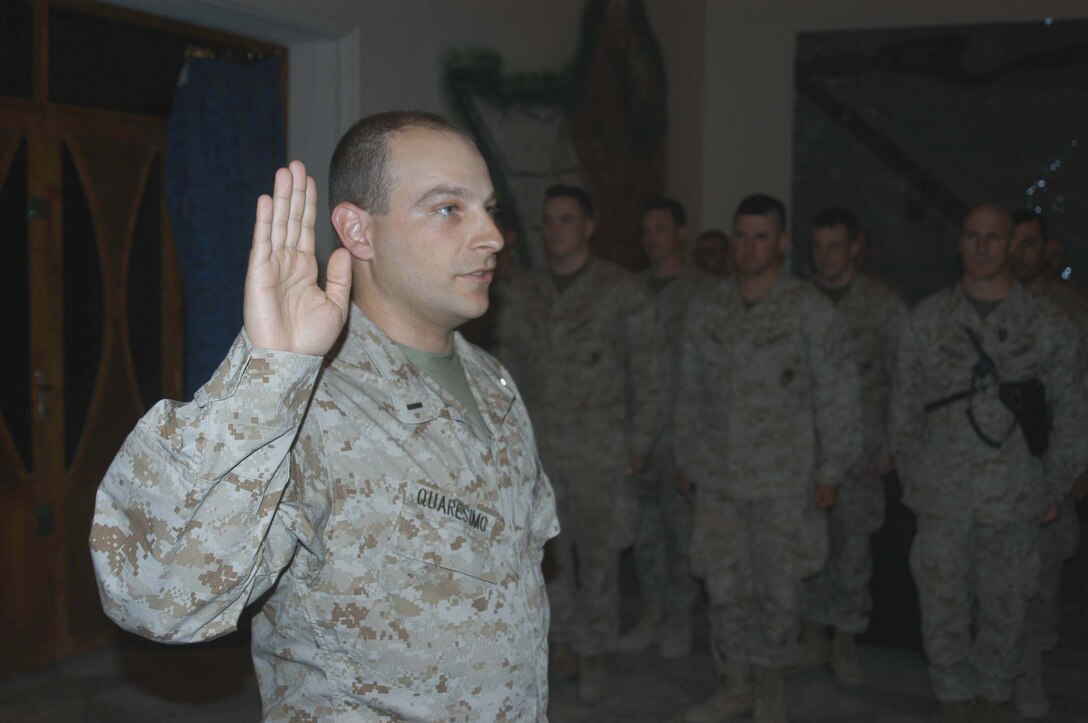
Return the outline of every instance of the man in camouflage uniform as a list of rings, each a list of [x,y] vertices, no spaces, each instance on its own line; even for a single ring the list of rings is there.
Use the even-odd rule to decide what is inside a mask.
[[[579,692],[584,702],[595,703],[606,695],[605,655],[614,652],[618,633],[619,552],[633,542],[638,493],[632,476],[646,468],[652,440],[661,418],[660,391],[662,381],[656,361],[660,343],[651,298],[631,273],[590,254],[590,240],[595,230],[593,203],[586,190],[559,184],[547,190],[543,213],[543,240],[548,267],[528,275],[508,296],[498,328],[501,348],[522,389],[539,438],[541,459],[556,491],[562,532],[548,556],[556,571],[548,586],[553,610],[551,640],[558,650],[571,650],[579,657]]]
[[[718,721],[754,708],[756,721],[785,721],[782,668],[797,661],[801,581],[821,569],[827,551],[825,510],[835,505],[838,488],[860,455],[860,420],[856,373],[846,357],[846,332],[830,301],[807,284],[781,270],[788,242],[784,207],[777,199],[758,194],[744,199],[736,211],[732,239],[736,277],[693,301],[685,323],[674,435],[682,488],[694,489],[694,517],[691,556],[693,573],[704,580],[708,594],[712,647],[723,682],[707,701],[686,711],[687,721]]]
[[[1022,669],[1015,686],[1015,700],[1018,711],[1023,717],[1044,718],[1050,710],[1042,679],[1041,654],[1055,647],[1058,641],[1059,592],[1064,562],[1076,553],[1079,534],[1077,514],[1073,495],[1066,495],[1062,502],[1058,519],[1040,529],[1040,575],[1038,591],[1029,602],[1025,622]],[[1013,214],[1016,252],[1011,261],[1011,268],[1017,279],[1030,294],[1050,300],[1070,318],[1080,332],[1078,357],[1081,363],[1081,375],[1088,371],[1088,301],[1061,281],[1047,274],[1047,254],[1048,228],[1044,217],[1028,209],[1017,209]],[[1081,472],[1082,481],[1088,473]]]
[[[696,267],[710,274],[717,276],[728,276],[732,271],[732,258],[729,248],[727,235],[722,231],[715,229],[709,229],[700,234],[696,240],[692,256]]]
[[[528,415],[506,370],[452,330],[486,309],[490,271],[502,242],[491,218],[493,191],[487,168],[470,137],[440,117],[416,113],[389,113],[362,119],[338,144],[330,170],[331,219],[343,245],[329,259],[326,290],[316,285],[314,184],[298,161],[277,172],[273,197],[260,197],[244,297],[244,329],[216,373],[189,404],[161,401],[144,417],[123,445],[99,490],[90,544],[105,611],[122,627],[145,636],[175,643],[209,639],[233,630],[245,605],[270,591],[253,621],[253,654],[266,720],[545,720],[548,605],[540,566],[544,541],[557,533],[553,493],[538,461]],[[407,361],[420,357],[426,371]]]
[[[686,657],[690,652],[692,643],[691,615],[699,590],[690,573],[688,556],[691,511],[689,502],[677,489],[671,414],[679,369],[681,335],[684,315],[693,297],[710,290],[716,279],[685,262],[686,221],[684,207],[675,199],[660,197],[645,204],[642,220],[642,242],[651,267],[637,276],[655,301],[663,343],[659,350],[659,364],[664,374],[665,418],[653,442],[649,468],[640,478],[638,526],[634,554],[643,606],[642,617],[636,626],[619,640],[618,649],[631,652],[656,644],[662,656],[671,659]]]
[[[848,361],[856,368],[859,378],[864,441],[863,456],[842,482],[835,506],[828,512],[829,552],[825,569],[805,583],[802,610],[804,621],[802,632],[804,663],[818,664],[829,658],[825,626],[834,629],[829,661],[835,679],[841,685],[861,685],[864,676],[856,655],[853,637],[868,628],[871,603],[869,588],[872,571],[870,537],[881,525],[884,512],[884,490],[882,478],[892,469],[886,436],[887,404],[899,327],[906,316],[906,306],[897,294],[878,280],[859,271],[857,264],[861,251],[860,230],[854,215],[842,209],[827,208],[816,215],[811,224],[812,254],[815,268],[814,285],[834,303],[848,329]]]
[[[993,203],[971,209],[965,218],[958,245],[964,269],[961,282],[922,301],[912,310],[901,334],[891,404],[891,429],[894,458],[904,484],[904,503],[917,513],[917,530],[911,552],[911,569],[919,593],[923,639],[933,691],[947,720],[967,720],[971,701],[978,697],[978,719],[995,720],[1001,703],[1010,699],[1017,662],[1015,654],[1028,600],[1037,586],[1039,525],[1053,520],[1083,463],[1084,387],[1077,375],[1073,327],[1052,304],[1028,294],[1009,272],[1008,260],[1015,251],[1010,213]],[[1033,426],[1021,424],[999,396],[998,382],[1017,383],[1040,379],[1054,417],[1046,456],[1033,456],[1026,443]]]

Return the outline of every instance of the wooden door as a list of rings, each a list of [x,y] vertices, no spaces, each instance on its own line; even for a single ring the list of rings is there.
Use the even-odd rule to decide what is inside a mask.
[[[99,644],[116,633],[102,612],[87,548],[95,489],[118,447],[141,414],[159,398],[182,395],[182,286],[163,199],[164,120],[111,112],[7,101],[0,103],[0,194],[5,245],[19,261],[6,271],[14,289],[5,337],[27,359],[18,369],[13,391],[5,392],[0,419],[0,531],[2,536],[0,622],[11,645],[0,646],[0,676],[50,662]]]

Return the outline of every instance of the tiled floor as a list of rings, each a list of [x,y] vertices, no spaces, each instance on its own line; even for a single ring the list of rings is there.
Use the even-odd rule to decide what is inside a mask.
[[[67,661],[49,670],[0,685],[0,721],[14,723],[47,723],[77,721],[92,723],[242,723],[260,719],[260,703],[245,646],[237,643],[181,647],[159,646],[132,641]],[[862,687],[849,691],[837,689],[826,669],[814,669],[791,675],[787,680],[787,699],[791,721],[888,722],[928,721],[934,712],[920,655],[913,651],[864,645],[859,650],[869,678]],[[578,703],[576,682],[553,684],[550,720],[560,723],[678,721],[681,710],[709,694],[715,685],[710,657],[704,646],[685,661],[663,661],[648,652],[613,657],[610,662],[612,690],[606,702],[589,709]],[[1047,674],[1053,709],[1052,722],[1088,721],[1088,651],[1060,649],[1047,658]],[[1011,709],[1006,712],[1006,721],[1018,720]]]
[[[72,659],[49,669],[0,684],[0,723],[106,722],[241,723],[260,720],[260,704],[244,637],[236,636],[207,644],[177,647],[154,644],[129,636],[117,645]],[[859,648],[869,678],[863,686],[852,690],[838,690],[826,669],[807,670],[787,677],[787,700],[791,721],[888,722],[929,720],[934,712],[920,652],[913,649],[868,644]],[[550,719],[558,723],[674,721],[685,707],[701,700],[715,688],[713,667],[704,641],[686,661],[663,661],[650,652],[613,656],[609,661],[612,691],[604,703],[589,709],[577,703],[577,685],[569,680],[552,685]],[[1051,697],[1054,722],[1088,721],[1088,560],[1083,550],[1068,568],[1061,646],[1046,657],[1046,681]],[[637,609],[629,574],[625,576],[624,617],[628,625]],[[1005,720],[1018,720],[1010,707]]]

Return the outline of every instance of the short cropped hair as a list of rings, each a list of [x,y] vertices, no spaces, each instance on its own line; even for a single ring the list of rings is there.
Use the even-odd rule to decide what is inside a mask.
[[[395,134],[414,128],[419,128],[448,133],[462,138],[474,146],[476,142],[467,131],[443,117],[432,113],[417,111],[391,111],[365,117],[358,121],[342,136],[333,153],[329,171],[329,203],[330,209],[343,202],[349,202],[373,214],[382,215],[389,212],[389,195],[392,183],[389,173],[389,141]]]
[[[595,206],[591,195],[583,188],[576,186],[565,184],[554,184],[546,189],[545,194],[545,201],[555,198],[572,198],[576,200],[580,206],[584,215],[588,218],[595,219]]]
[[[857,239],[860,232],[860,227],[856,218],[853,214],[843,208],[835,207],[827,207],[818,212],[813,218],[811,222],[812,229],[823,228],[830,228],[841,224],[847,229],[848,237],[852,240]]]
[[[787,219],[785,206],[779,199],[766,194],[757,193],[748,196],[741,201],[737,208],[733,218],[734,223],[740,215],[773,216],[778,222],[781,230],[785,232]]]
[[[1048,240],[1049,236],[1049,232],[1048,225],[1044,217],[1033,209],[1025,208],[1018,208],[1012,211],[1012,219],[1014,228],[1020,224],[1032,221],[1038,221],[1042,235],[1042,241]]]
[[[686,215],[684,207],[679,201],[673,198],[664,196],[658,196],[645,203],[642,209],[643,215],[654,210],[668,210],[672,216],[674,222],[677,227],[682,227],[686,226]]]
[[[708,229],[699,234],[697,240],[704,238],[716,238],[727,244],[729,240],[728,235],[723,231],[719,229]]]

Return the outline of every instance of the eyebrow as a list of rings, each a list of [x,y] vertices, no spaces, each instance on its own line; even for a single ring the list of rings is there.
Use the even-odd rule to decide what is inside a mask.
[[[417,200],[415,205],[424,205],[430,202],[446,197],[455,197],[463,200],[473,197],[475,194],[467,188],[447,185],[437,185],[429,189]],[[493,191],[484,202],[486,205],[495,201],[495,194]]]

